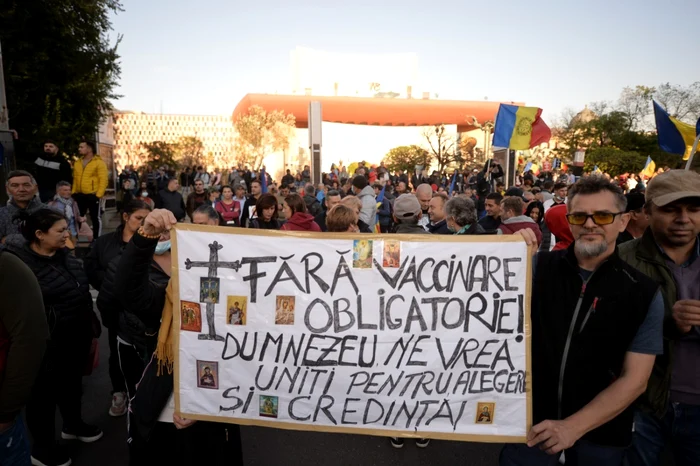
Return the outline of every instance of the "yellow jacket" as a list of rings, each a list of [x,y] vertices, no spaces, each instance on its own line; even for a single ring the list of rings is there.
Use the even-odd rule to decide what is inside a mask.
[[[106,165],[99,156],[94,155],[92,159],[83,167],[82,159],[77,160],[74,164],[73,169],[73,184],[72,193],[95,194],[99,198],[103,197],[108,184],[108,175]]]

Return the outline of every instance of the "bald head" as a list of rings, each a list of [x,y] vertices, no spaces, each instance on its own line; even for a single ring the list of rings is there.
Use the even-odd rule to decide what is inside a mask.
[[[415,195],[421,206],[421,208],[424,214],[428,213],[432,196],[432,187],[428,184],[424,183],[417,186]]]

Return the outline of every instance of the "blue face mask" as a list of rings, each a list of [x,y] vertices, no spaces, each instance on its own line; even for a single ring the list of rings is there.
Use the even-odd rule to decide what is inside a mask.
[[[155,254],[158,255],[162,255],[169,251],[171,248],[171,240],[166,240],[168,241],[163,241],[158,243],[155,250]]]

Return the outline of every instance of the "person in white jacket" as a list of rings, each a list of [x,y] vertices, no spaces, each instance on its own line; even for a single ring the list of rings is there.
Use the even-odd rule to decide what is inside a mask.
[[[376,217],[377,209],[375,194],[374,190],[368,183],[367,179],[362,175],[358,175],[353,178],[352,185],[352,189],[355,194],[362,202],[362,207],[360,213],[360,219],[367,224],[372,231],[374,230],[377,219]]]

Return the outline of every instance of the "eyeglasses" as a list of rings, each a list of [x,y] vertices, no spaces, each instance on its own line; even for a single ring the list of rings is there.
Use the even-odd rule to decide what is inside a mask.
[[[567,220],[570,225],[580,226],[585,224],[590,217],[596,225],[608,225],[614,222],[615,218],[619,215],[623,215],[623,212],[614,213],[608,212],[597,212],[593,214],[575,213],[565,215]]]

